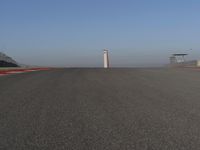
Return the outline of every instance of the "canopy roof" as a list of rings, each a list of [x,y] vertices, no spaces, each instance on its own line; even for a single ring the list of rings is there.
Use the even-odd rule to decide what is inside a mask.
[[[189,54],[181,53],[175,53],[177,54],[173,54],[173,56],[185,56]]]

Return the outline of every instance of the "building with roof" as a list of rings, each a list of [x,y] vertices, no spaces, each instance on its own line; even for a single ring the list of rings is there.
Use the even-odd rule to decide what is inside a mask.
[[[170,66],[173,67],[200,67],[200,60],[186,60],[186,56],[189,54],[181,53],[175,53],[177,54],[173,54],[169,57],[170,61]]]

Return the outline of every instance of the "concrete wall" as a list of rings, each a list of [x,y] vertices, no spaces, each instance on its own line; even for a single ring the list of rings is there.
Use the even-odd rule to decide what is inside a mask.
[[[189,67],[197,67],[197,60],[193,60],[191,61],[187,61],[183,63],[184,66]]]
[[[187,61],[182,63],[178,63],[172,64],[169,66],[174,67],[200,67],[200,60],[193,60],[191,61]]]

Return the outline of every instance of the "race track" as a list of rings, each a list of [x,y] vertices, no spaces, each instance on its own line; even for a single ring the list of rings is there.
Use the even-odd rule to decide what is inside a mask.
[[[0,77],[0,149],[5,150],[106,150],[196,150],[200,148],[200,71],[196,70],[182,69],[109,69],[57,69],[4,76]]]

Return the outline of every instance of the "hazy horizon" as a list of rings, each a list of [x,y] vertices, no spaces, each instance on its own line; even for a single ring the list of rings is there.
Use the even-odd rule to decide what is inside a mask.
[[[162,0],[117,0],[119,1],[111,0],[76,0],[72,1],[60,0],[31,0],[33,1],[20,0],[16,1],[12,0],[4,0],[0,2],[0,16],[1,20],[0,27],[0,50],[12,57],[19,63],[30,65],[65,67],[101,67],[103,63],[103,54],[102,50],[106,48],[110,49],[109,54],[112,67],[130,67],[161,66],[169,62],[168,58],[173,53],[189,53],[188,60],[195,59],[200,59],[199,43],[200,35],[200,27],[199,13],[200,1],[194,0],[189,1],[185,0],[170,0],[166,1]]]

